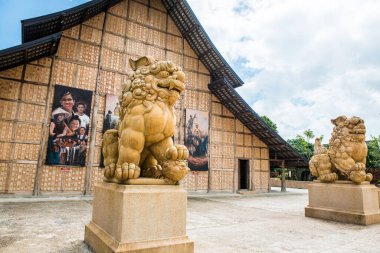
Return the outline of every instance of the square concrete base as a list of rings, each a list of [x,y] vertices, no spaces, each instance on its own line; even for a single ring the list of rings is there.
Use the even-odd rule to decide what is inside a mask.
[[[85,228],[85,241],[95,253],[101,253],[128,253],[132,252],[141,253],[175,253],[179,252],[188,253],[194,253],[194,244],[186,235],[186,223],[187,193],[181,186],[175,185],[124,185],[102,182],[95,186],[92,221]]]
[[[335,183],[323,183],[315,182],[308,185],[309,193],[309,204],[305,209],[305,216],[310,217],[347,223],[365,225],[380,223],[380,215],[378,190],[375,186],[367,184],[354,184],[348,181],[338,181]]]

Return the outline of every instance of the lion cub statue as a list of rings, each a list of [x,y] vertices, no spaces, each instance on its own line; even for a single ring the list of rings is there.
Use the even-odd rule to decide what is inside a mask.
[[[329,143],[329,149],[324,148],[320,142],[320,139],[316,138],[314,149],[314,154],[309,163],[311,173],[323,182],[333,182],[339,179],[342,180],[350,180],[355,183],[359,183],[372,180],[372,174],[365,172],[366,166],[367,146],[365,142],[365,135],[366,129],[364,124],[364,120],[358,117],[347,118],[346,116],[341,116],[330,121],[335,125]]]
[[[120,184],[129,179],[135,179],[140,177],[163,178],[173,182],[177,182],[186,176],[189,170],[187,163],[189,153],[186,147],[182,145],[174,145],[172,138],[174,134],[176,120],[174,110],[174,105],[179,98],[181,93],[185,90],[185,76],[180,67],[176,66],[171,61],[156,61],[153,57],[145,56],[135,61],[130,58],[129,62],[133,72],[122,87],[122,93],[119,98],[120,106],[120,120],[118,130],[109,130],[104,133],[103,140],[103,149],[105,169],[104,175],[107,180],[116,179]]]

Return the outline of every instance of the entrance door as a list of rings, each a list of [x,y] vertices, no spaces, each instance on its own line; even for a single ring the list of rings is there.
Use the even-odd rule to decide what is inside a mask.
[[[239,189],[249,189],[249,168],[249,160],[243,160],[239,159]]]

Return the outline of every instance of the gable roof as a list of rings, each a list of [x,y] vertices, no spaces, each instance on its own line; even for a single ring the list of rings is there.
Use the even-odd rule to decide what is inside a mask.
[[[308,166],[307,161],[299,154],[294,149],[266,124],[262,120],[234,89],[244,84],[243,82],[221,55],[214,45],[191,9],[186,0],[162,0],[163,3],[171,17],[188,43],[211,74],[212,83],[209,84],[210,91],[248,128],[265,143],[269,146],[270,154],[276,154],[276,159],[283,159],[287,160],[287,166],[304,167]],[[61,35],[63,31],[77,25],[98,14],[104,11],[123,0],[94,0],[73,8],[43,16],[29,19],[22,21],[22,38],[23,44],[0,51],[0,71],[24,64],[42,57],[55,54],[57,50]]]

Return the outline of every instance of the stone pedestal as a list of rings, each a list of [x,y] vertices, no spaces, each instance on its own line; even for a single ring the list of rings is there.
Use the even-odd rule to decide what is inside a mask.
[[[378,223],[380,223],[380,215],[378,190],[375,186],[371,185],[367,182],[360,184],[354,184],[349,181],[338,181],[335,183],[324,183],[316,182],[309,184],[309,204],[305,209],[305,216],[315,218],[362,225],[368,225]]]
[[[186,235],[186,223],[187,195],[186,191],[177,185],[124,185],[103,182],[96,185],[93,206],[92,221],[85,228],[85,241],[95,253],[112,253],[116,252],[121,253],[127,252],[146,253],[164,253],[194,253],[194,244]]]

